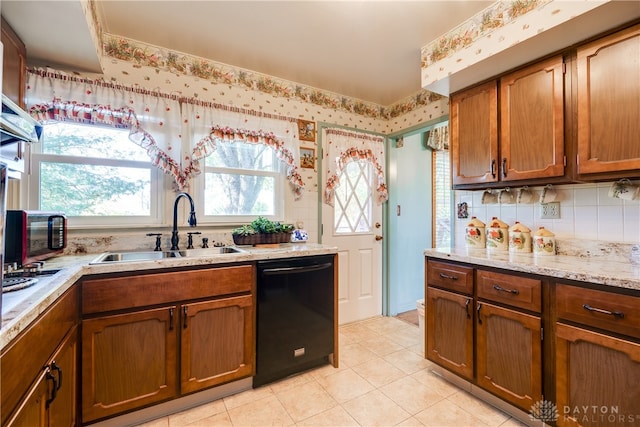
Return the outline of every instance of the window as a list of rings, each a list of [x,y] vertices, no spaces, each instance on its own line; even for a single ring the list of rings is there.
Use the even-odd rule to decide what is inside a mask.
[[[433,205],[434,213],[433,217],[434,225],[434,247],[449,247],[451,243],[451,193],[450,162],[449,151],[445,150],[438,150],[433,152]]]
[[[335,190],[335,204],[334,211],[335,223],[334,225],[336,234],[370,233],[372,229],[373,202],[372,198],[372,194],[374,190],[371,185],[372,180],[373,170],[371,163],[366,161],[350,161],[345,167],[341,177],[340,184]]]
[[[30,179],[30,196],[29,205],[41,210],[62,211],[78,225],[139,224],[160,223],[159,190],[162,173],[152,165],[145,150],[128,139],[129,130],[65,122],[44,125],[43,143],[32,145],[33,170]]]
[[[203,172],[198,178],[204,207],[195,206],[200,210],[199,215],[204,221],[234,223],[252,221],[257,215],[269,218],[282,218],[284,208],[284,184],[286,180],[283,175],[284,168],[271,147],[261,144],[241,142],[218,142],[214,153],[205,158]]]

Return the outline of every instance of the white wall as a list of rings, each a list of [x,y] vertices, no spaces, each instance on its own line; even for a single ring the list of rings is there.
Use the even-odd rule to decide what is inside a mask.
[[[533,187],[536,196],[535,201],[529,204],[485,205],[481,203],[482,191],[455,191],[455,205],[465,201],[468,205],[469,219],[458,219],[454,209],[455,233],[455,247],[464,247],[464,228],[473,215],[486,223],[495,216],[512,226],[516,220],[536,231],[541,225],[556,234],[558,240],[580,239],[585,240],[598,240],[603,242],[640,243],[640,200],[625,201],[608,197],[608,192],[612,182],[603,183],[566,185],[553,187],[558,191],[558,199],[560,203],[561,219],[540,219],[540,205],[537,200],[543,187]]]

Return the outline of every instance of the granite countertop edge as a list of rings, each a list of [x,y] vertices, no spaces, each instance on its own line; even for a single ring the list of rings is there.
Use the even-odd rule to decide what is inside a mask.
[[[640,266],[634,265],[629,262],[614,261],[605,259],[563,255],[547,256],[539,256],[529,253],[518,254],[507,252],[492,252],[481,249],[474,249],[437,248],[424,250],[425,256],[434,258],[469,263],[489,267],[494,267],[519,272],[547,276],[558,279],[564,279],[632,290],[640,292]]]
[[[150,271],[156,269],[174,268],[248,262],[264,260],[317,255],[334,254],[339,250],[335,247],[326,245],[310,243],[284,244],[277,248],[264,248],[240,247],[242,252],[227,254],[215,254],[181,258],[169,258],[161,260],[98,264],[90,264],[100,254],[62,256],[51,259],[47,263],[47,268],[54,269],[61,269],[41,288],[31,292],[29,296],[10,310],[2,309],[2,322],[0,330],[0,352],[42,313],[46,311],[52,304],[81,278],[88,275],[136,271]]]

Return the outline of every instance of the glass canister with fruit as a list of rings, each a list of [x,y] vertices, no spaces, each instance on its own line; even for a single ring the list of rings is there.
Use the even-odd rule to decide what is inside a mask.
[[[465,239],[466,247],[470,249],[484,249],[486,240],[485,239],[485,223],[473,216],[467,225],[465,229]]]
[[[512,253],[532,253],[532,240],[531,231],[529,228],[517,221],[516,221],[514,225],[509,228],[509,251]]]
[[[534,233],[533,240],[533,249],[535,255],[546,256],[551,256],[556,254],[556,245],[555,234],[548,230],[543,227],[539,227],[539,229]]]
[[[486,230],[486,246],[489,251],[507,251],[509,246],[508,237],[508,225],[496,217],[493,217]]]

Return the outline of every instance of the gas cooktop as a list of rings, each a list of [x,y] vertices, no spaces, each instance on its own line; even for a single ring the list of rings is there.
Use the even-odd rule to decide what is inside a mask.
[[[43,276],[50,276],[60,271],[56,269],[44,269],[45,263],[44,261],[24,265],[18,269],[16,264],[3,265],[2,293],[17,291],[31,286],[37,283],[39,278]]]

